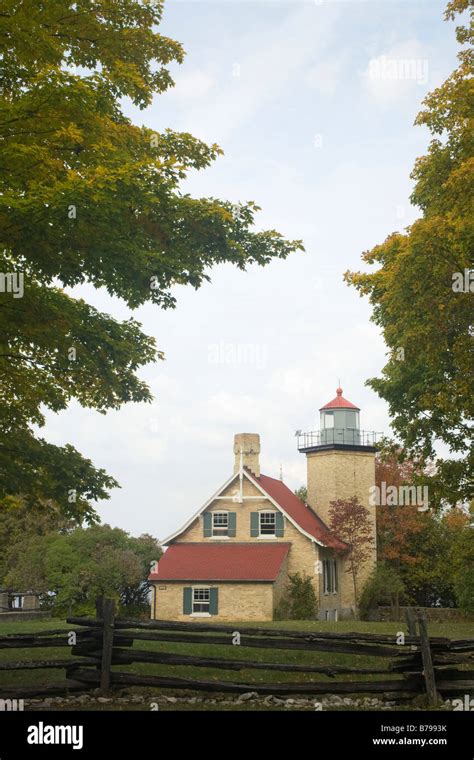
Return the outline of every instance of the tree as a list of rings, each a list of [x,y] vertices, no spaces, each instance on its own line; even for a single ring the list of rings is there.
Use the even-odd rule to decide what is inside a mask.
[[[474,611],[474,501],[470,506],[469,512],[458,509],[452,510],[444,516],[444,521],[447,532],[450,537],[449,548],[446,558],[446,571],[452,579],[457,604],[466,614],[473,615]]]
[[[359,579],[362,569],[372,555],[372,547],[374,543],[374,530],[369,510],[358,502],[357,496],[346,500],[342,499],[331,501],[329,509],[330,529],[343,541],[349,546],[346,571],[351,575],[354,589],[355,611],[356,618],[358,617],[359,597]]]
[[[0,587],[4,586],[4,579],[10,565],[10,558],[16,551],[22,551],[26,543],[34,537],[55,534],[61,534],[69,532],[78,526],[74,521],[66,519],[54,503],[44,504],[40,502],[32,504],[28,504],[18,497],[10,497],[4,501],[3,507],[0,511],[0,546],[2,550],[0,554]]]
[[[404,587],[403,594],[412,603],[429,606],[434,605],[453,606],[459,602],[463,584],[459,582],[459,593],[456,584],[456,573],[460,576],[465,574],[474,559],[468,551],[469,526],[469,516],[462,507],[448,508],[438,501],[432,473],[420,462],[401,458],[401,452],[396,443],[385,439],[376,457],[376,485],[380,488],[394,486],[398,489],[406,485],[428,485],[430,512],[420,511],[416,505],[399,503],[377,505],[377,553],[379,562],[391,568],[401,579]],[[394,606],[398,607],[399,599],[395,598]]]
[[[294,492],[297,497],[302,501],[305,503],[307,502],[307,487],[305,486],[301,486],[294,491]]]
[[[473,435],[467,420],[473,417],[474,405],[471,383],[474,373],[472,343],[472,293],[474,285],[470,280],[474,245],[472,190],[474,168],[472,46],[459,51],[459,66],[443,84],[428,95],[415,124],[427,126],[432,136],[427,155],[417,159],[412,175],[415,183],[411,201],[421,209],[422,216],[403,233],[392,233],[385,241],[362,255],[364,263],[379,266],[375,272],[346,272],[345,279],[370,300],[373,307],[373,321],[381,327],[390,353],[381,377],[369,379],[368,383],[388,404],[393,420],[392,425],[408,454],[428,460],[434,458],[436,441],[443,441],[448,447],[448,456],[437,460],[436,477],[444,499],[451,504],[472,498]],[[450,20],[470,6],[469,0],[455,0],[448,4],[445,17]],[[459,26],[455,31],[461,47],[473,41],[472,26]]]
[[[61,448],[36,437],[32,425],[44,426],[44,410],[62,411],[71,399],[103,413],[127,402],[151,401],[150,390],[136,374],[141,366],[164,357],[152,338],[143,334],[139,323],[131,318],[121,323],[65,290],[87,283],[123,300],[131,310],[147,302],[169,309],[176,306],[175,285],[198,287],[210,279],[210,268],[226,261],[244,270],[251,264],[263,265],[303,247],[299,241],[285,241],[277,231],[252,231],[257,206],[252,200],[238,206],[213,198],[193,198],[180,188],[189,171],[206,169],[222,152],[217,145],[207,145],[188,134],[167,130],[160,134],[131,123],[120,107],[125,97],[141,109],[174,84],[167,66],[182,62],[185,53],[179,43],[157,33],[164,5],[158,0],[94,0],[60,0],[39,4],[34,0],[4,0],[0,17],[1,72],[0,83],[0,136],[2,144],[0,187],[0,272],[3,280],[0,289],[0,500],[19,493],[54,500],[66,514],[90,521],[94,519],[93,501],[105,498],[117,482],[69,446]]]
[[[17,546],[10,554],[9,561],[10,565],[6,577],[6,585],[23,590],[32,589],[43,594],[53,607],[55,614],[87,613],[93,610],[96,597],[104,595],[114,598],[124,606],[129,605],[134,612],[146,605],[149,586],[147,581],[151,563],[159,559],[161,550],[156,540],[147,535],[135,539],[123,530],[106,525],[78,528],[67,534],[50,533],[34,536]]]
[[[399,577],[409,573],[413,565],[421,562],[422,558],[415,546],[413,538],[425,529],[427,519],[416,504],[402,504],[398,502],[394,504],[381,504],[376,507],[377,553],[383,572],[389,568]],[[416,484],[423,481],[424,469],[421,464],[410,459],[403,459],[400,449],[394,442],[384,439],[376,457],[375,478],[376,485],[381,491],[384,484],[386,489],[393,487],[399,489],[403,486]],[[399,592],[395,591],[394,606],[396,610],[396,619],[398,619],[399,595],[404,588],[400,588]]]
[[[286,593],[280,601],[275,612],[275,618],[280,619],[309,620],[316,618],[317,613],[317,600],[316,595],[311,577],[305,574],[297,573],[288,576],[289,581]]]
[[[399,620],[399,603],[400,595],[404,592],[405,588],[404,584],[400,576],[393,567],[386,563],[382,562],[378,562],[368,579],[361,594],[360,603],[360,612],[362,619],[369,619],[371,611],[375,609],[380,604],[390,604],[392,611],[392,619]]]

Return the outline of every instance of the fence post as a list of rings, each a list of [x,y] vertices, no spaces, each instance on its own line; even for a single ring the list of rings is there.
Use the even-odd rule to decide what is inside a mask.
[[[103,615],[103,607],[104,597],[102,596],[97,596],[95,602],[96,619],[102,619]]]
[[[416,619],[414,611],[412,607],[407,607],[405,611],[406,622],[407,624],[408,632],[410,636],[417,636]]]
[[[110,677],[114,632],[115,604],[113,600],[109,599],[103,599],[102,609],[103,627],[103,637],[102,652],[101,667],[100,688],[104,695],[110,689]]]
[[[421,651],[422,655],[423,669],[423,674],[425,682],[429,705],[434,707],[438,702],[438,696],[436,688],[435,677],[428,634],[426,617],[424,613],[418,611],[417,616]]]

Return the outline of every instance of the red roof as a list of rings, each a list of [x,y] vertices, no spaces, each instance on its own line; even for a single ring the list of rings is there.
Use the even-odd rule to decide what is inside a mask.
[[[345,408],[359,410],[359,408],[349,401],[342,396],[343,391],[340,387],[336,389],[336,397],[322,407],[321,407],[319,411],[327,410],[328,409]]]
[[[169,546],[157,564],[157,571],[149,574],[149,580],[161,581],[274,581],[277,577],[283,562],[289,551],[291,544],[284,542],[267,543],[262,542],[240,543],[231,542],[222,544],[194,543],[175,543]]]
[[[250,473],[261,486],[288,515],[305,531],[315,538],[325,546],[336,550],[343,551],[348,548],[346,544],[335,536],[313,510],[301,500],[281,481],[262,474],[258,477]]]

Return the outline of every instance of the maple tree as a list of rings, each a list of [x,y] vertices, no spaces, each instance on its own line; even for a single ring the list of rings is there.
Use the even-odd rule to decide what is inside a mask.
[[[421,512],[416,504],[387,504],[376,505],[377,546],[378,558],[382,562],[387,561],[399,572],[401,564],[415,564],[420,558],[410,550],[410,542],[412,537],[423,530],[424,525]],[[423,466],[411,459],[404,459],[400,457],[400,448],[394,443],[385,439],[382,446],[377,453],[375,467],[375,484],[381,491],[383,483],[387,487],[393,486],[398,490],[401,486],[416,484],[423,476]]]
[[[456,27],[456,37],[461,47],[458,67],[446,81],[427,96],[415,123],[427,127],[432,137],[427,154],[417,159],[412,174],[415,184],[411,199],[423,213],[404,233],[394,232],[383,242],[362,255],[363,262],[379,267],[370,272],[346,272],[345,280],[368,298],[374,309],[372,318],[381,329],[389,352],[381,377],[369,379],[368,384],[388,403],[394,429],[407,455],[427,461],[434,458],[437,441],[445,442],[449,454],[437,458],[435,475],[442,498],[451,504],[472,498],[473,488],[474,437],[469,423],[474,411],[474,399],[471,386],[474,373],[472,342],[472,284],[470,280],[461,290],[455,284],[471,271],[474,246],[474,216],[472,187],[474,172],[473,26],[468,24]],[[448,4],[445,15],[450,21],[470,8],[470,0],[455,0]]]
[[[355,609],[355,616],[358,617],[358,610],[360,594],[359,583],[360,574],[364,565],[371,557],[375,540],[373,524],[369,510],[359,502],[356,496],[349,499],[339,499],[330,502],[329,513],[330,522],[329,527],[337,536],[349,546],[345,571],[351,575],[354,589]]]
[[[29,533],[21,543],[15,543],[8,552],[8,567],[4,581],[7,586],[19,589],[34,588],[45,595],[46,603],[52,605],[56,614],[89,613],[94,609],[96,597],[104,595],[114,598],[123,606],[138,611],[149,610],[148,594],[149,590],[148,575],[151,563],[159,559],[161,552],[159,544],[152,536],[146,534],[135,538],[119,528],[112,528],[108,525],[94,525],[86,528],[78,527],[66,532],[51,531],[34,535]]]
[[[199,287],[210,279],[211,268],[226,261],[243,270],[252,264],[264,265],[303,247],[300,241],[287,241],[275,230],[255,231],[254,220],[259,207],[252,201],[240,204],[237,214],[233,203],[224,200],[192,197],[180,187],[190,171],[206,169],[222,152],[216,144],[208,145],[186,132],[156,131],[132,123],[122,112],[124,98],[141,109],[174,84],[168,67],[185,59],[181,44],[158,33],[164,4],[156,0],[47,0],[3,0],[0,15],[0,142],[0,274],[22,276],[22,295],[0,288],[0,501],[20,493],[26,504],[52,499],[67,516],[94,521],[94,501],[105,498],[117,482],[69,445],[60,448],[38,437],[35,426],[44,426],[46,409],[59,413],[72,400],[103,413],[127,402],[151,401],[150,389],[136,374],[141,366],[164,357],[152,338],[142,333],[140,323],[132,318],[119,322],[71,293],[71,287],[88,284],[122,300],[131,310],[147,302],[169,309],[176,306],[175,285]]]

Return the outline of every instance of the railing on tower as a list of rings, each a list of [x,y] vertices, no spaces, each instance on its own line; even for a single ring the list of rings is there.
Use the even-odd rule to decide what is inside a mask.
[[[300,451],[318,446],[339,444],[340,445],[375,446],[377,443],[377,438],[384,434],[373,431],[365,431],[356,429],[338,428],[329,428],[324,430],[305,432],[297,431],[297,446]]]

